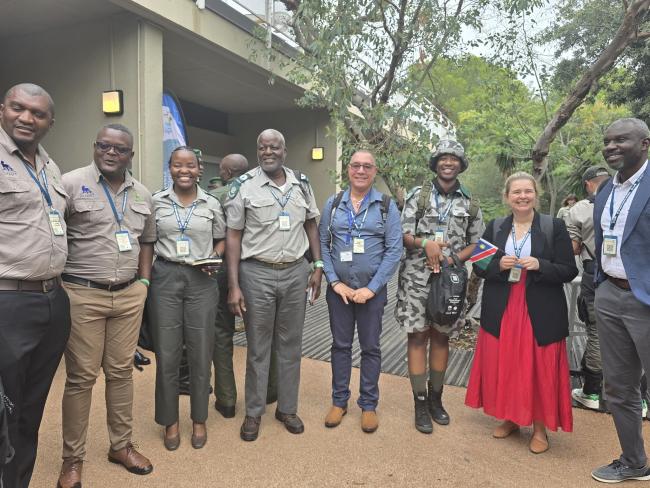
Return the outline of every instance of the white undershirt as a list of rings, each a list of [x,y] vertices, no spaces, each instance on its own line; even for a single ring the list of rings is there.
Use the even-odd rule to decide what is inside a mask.
[[[613,189],[605,204],[601,219],[601,226],[604,240],[607,236],[615,236],[617,239],[617,256],[606,256],[601,248],[601,259],[602,269],[604,273],[615,278],[623,279],[627,279],[627,274],[625,270],[621,256],[621,249],[626,221],[633,200],[639,185],[633,190],[623,206],[616,222],[614,229],[610,230],[609,226],[612,219],[610,215],[610,202],[613,195],[615,199],[614,202],[613,215],[615,216],[621,203],[630,189],[634,184],[645,172],[648,164],[647,160],[642,167],[633,175],[623,183],[619,183],[619,173],[617,172],[613,179]]]

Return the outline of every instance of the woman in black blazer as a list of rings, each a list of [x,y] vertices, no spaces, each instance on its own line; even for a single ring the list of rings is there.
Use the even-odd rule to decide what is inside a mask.
[[[482,299],[481,324],[466,399],[466,405],[476,408],[482,407],[485,413],[505,421],[494,430],[493,437],[504,438],[518,430],[520,425],[534,425],[529,448],[534,453],[544,453],[549,447],[546,429],[572,431],[572,419],[569,374],[565,339],[568,335],[568,313],[563,284],[572,280],[578,273],[569,236],[563,221],[535,212],[538,194],[536,181],[528,173],[515,173],[505,181],[504,199],[513,212],[507,218],[490,221],[482,238],[500,248],[485,269],[474,264],[474,271],[485,280]]]

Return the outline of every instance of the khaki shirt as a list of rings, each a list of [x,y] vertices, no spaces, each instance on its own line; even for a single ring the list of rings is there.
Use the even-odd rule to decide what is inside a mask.
[[[228,227],[237,230],[243,230],[241,248],[241,260],[253,258],[272,263],[285,263],[295,261],[304,255],[309,246],[308,238],[303,226],[306,220],[313,219],[320,215],[311,186],[307,181],[299,182],[292,170],[285,168],[286,180],[284,192],[270,179],[262,169],[258,166],[240,177],[236,183],[231,186],[225,206]],[[281,201],[290,191],[289,199],[284,209],[289,215],[291,229],[284,231],[279,229],[279,218],[282,208],[272,193]]]
[[[594,204],[587,199],[582,199],[570,208],[565,218],[567,229],[572,240],[580,242],[583,244],[580,256],[582,260],[590,260],[594,259],[595,253],[595,236],[593,218]],[[587,247],[591,253],[591,257],[584,247]]]
[[[119,251],[115,235],[120,229],[101,183],[102,176],[94,161],[88,166],[66,173],[63,177],[63,182],[66,192],[70,195],[66,212],[69,252],[65,273],[104,284],[118,284],[132,279],[137,273],[140,243],[154,243],[156,239],[156,231],[152,196],[145,186],[133,179],[128,170],[116,196],[108,185],[108,187],[118,212],[121,213],[125,192],[127,192],[127,200],[121,228],[129,232],[132,250],[123,252]]]
[[[68,250],[66,235],[55,236],[50,224],[48,205],[40,190],[23,163],[25,159],[14,142],[4,130],[0,129],[0,279],[31,280],[46,280],[62,274]],[[65,211],[67,195],[62,184],[60,170],[40,145],[35,159],[38,178],[44,186],[43,173],[46,177],[48,190],[54,209],[59,213],[62,226],[65,232],[66,227],[63,216]]]
[[[214,241],[225,238],[225,216],[222,206],[216,198],[208,194],[197,186],[197,198],[192,204],[196,204],[183,235],[190,241],[190,255],[185,257],[178,257],[176,243],[181,234],[173,203],[177,205],[178,216],[182,224],[186,222],[191,205],[187,207],[183,206],[174,191],[172,186],[153,195],[155,213],[157,237],[155,248],[155,254],[169,261],[182,262],[191,261],[208,257],[213,253]]]
[[[438,209],[435,202],[436,187],[431,191],[431,200],[421,219],[417,223],[416,230],[416,215],[421,187],[416,187],[407,195],[401,217],[402,227],[404,233],[431,239],[435,238],[435,232],[440,227],[444,230],[445,240],[449,243],[449,247],[443,248],[442,252],[446,256],[459,252],[469,245],[477,243],[484,230],[482,215],[480,208],[475,218],[470,217],[471,195],[459,184],[457,189],[451,191],[448,195],[438,194]],[[399,272],[401,280],[407,280],[422,284],[427,284],[431,272],[426,266],[426,254],[422,248],[405,249]],[[438,225],[439,208],[443,214],[447,213],[445,222],[442,226]]]

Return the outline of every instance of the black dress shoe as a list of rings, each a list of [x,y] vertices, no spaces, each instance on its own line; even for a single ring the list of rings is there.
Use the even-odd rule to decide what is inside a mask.
[[[151,360],[143,354],[138,350],[136,350],[134,356],[134,363],[139,366],[146,366],[151,364]]]
[[[252,441],[256,440],[258,436],[261,417],[253,417],[246,415],[241,427],[240,432],[240,436],[242,440],[247,441]]]
[[[222,405],[217,401],[215,401],[214,408],[225,418],[231,418],[235,417],[235,406],[226,406]]]
[[[275,418],[284,424],[286,429],[293,434],[300,434],[304,432],[304,425],[301,419],[295,414],[287,414],[283,413],[276,409],[275,414]]]

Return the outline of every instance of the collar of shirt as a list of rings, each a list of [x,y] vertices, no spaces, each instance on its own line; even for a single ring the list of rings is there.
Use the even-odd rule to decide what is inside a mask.
[[[118,195],[126,188],[134,187],[134,181],[129,170],[128,172],[128,168],[125,172],[125,177],[124,181],[115,194]],[[94,180],[95,178],[96,183],[100,184],[102,178],[105,179],[94,161],[91,164],[94,175]]]
[[[6,133],[2,127],[0,127],[0,144],[11,154],[15,154],[23,160],[27,159],[10,136]],[[36,172],[39,173],[44,167],[44,166],[50,159],[48,154],[39,143],[37,150],[36,157]]]
[[[258,183],[260,187],[265,185],[269,185],[279,189],[279,186],[263,171],[261,167],[258,167],[258,172],[255,179],[259,179]],[[282,168],[285,174],[286,178],[286,184],[293,185],[299,184],[299,182],[292,171],[288,171],[284,166]],[[286,187],[288,190],[289,186]]]
[[[362,206],[360,207],[359,212],[363,209],[370,206],[371,203],[377,201],[382,201],[382,194],[372,186],[368,193],[368,198],[364,201]],[[350,189],[347,189],[344,193],[341,199],[341,203],[346,205],[348,208],[353,209],[352,205],[350,203]]]
[[[178,198],[174,189],[173,185],[172,185],[160,192],[159,195],[162,197],[166,197],[173,201],[180,207],[186,208],[185,207]],[[196,197],[192,203],[196,202],[200,200],[204,202],[208,202],[208,194],[198,185],[196,185]]]
[[[443,189],[436,177],[433,181],[434,189],[440,194],[444,196],[448,196],[456,192],[470,199],[470,195],[460,182],[459,179],[455,181],[451,189],[447,192]]]
[[[612,182],[615,189],[627,188],[633,185],[644,173],[646,169],[648,164],[648,159],[639,170],[624,182],[619,182],[620,172],[617,172]]]

